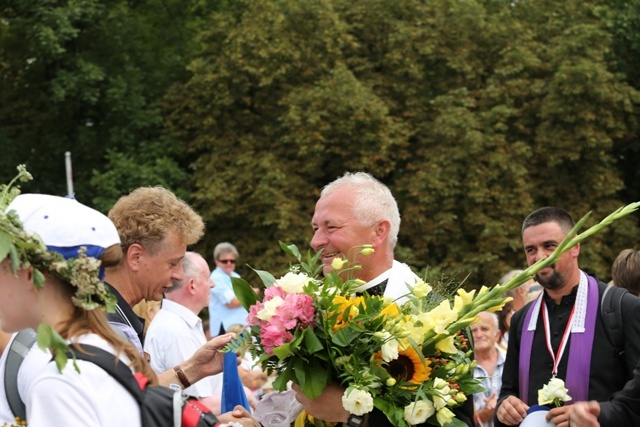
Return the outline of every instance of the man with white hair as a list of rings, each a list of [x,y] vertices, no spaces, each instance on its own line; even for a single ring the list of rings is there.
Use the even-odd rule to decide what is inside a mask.
[[[400,214],[396,201],[388,187],[369,174],[363,172],[347,173],[324,187],[317,202],[312,220],[313,236],[310,246],[317,251],[322,250],[321,260],[325,275],[332,270],[332,260],[338,257],[360,265],[359,269],[352,272],[357,278],[367,282],[357,290],[374,295],[383,295],[395,300],[404,296],[410,291],[406,284],[413,285],[419,279],[406,264],[394,260],[394,251],[400,226]],[[310,415],[325,421],[339,423],[351,427],[362,427],[367,426],[384,427],[392,425],[386,416],[376,408],[364,416],[356,416],[345,411],[341,399],[345,389],[337,384],[329,384],[317,399],[308,399],[295,384],[296,397]],[[455,417],[473,427],[473,407],[470,398],[462,407],[454,410]],[[360,252],[363,245],[369,245],[373,252],[365,255]]]
[[[478,314],[479,321],[471,325],[470,329],[473,337],[475,359],[477,363],[474,369],[474,378],[481,380],[485,391],[474,394],[474,404],[476,416],[480,424],[485,427],[493,427],[493,419],[498,396],[500,392],[502,372],[505,360],[503,353],[499,351],[496,345],[499,331],[498,324],[498,318],[495,314],[488,312],[482,312]]]
[[[213,283],[209,277],[209,268],[205,260],[199,254],[192,252],[187,252],[182,260],[182,267],[184,271],[182,280],[173,280],[173,286],[167,289],[161,308],[150,324],[145,337],[144,349],[150,356],[150,364],[155,372],[163,372],[183,362],[192,356],[207,341],[203,331],[202,322],[198,315],[202,309],[208,305],[210,293]],[[215,412],[219,412],[219,399],[222,388],[222,373],[203,378],[183,390],[185,394],[196,397],[206,398],[206,402]]]

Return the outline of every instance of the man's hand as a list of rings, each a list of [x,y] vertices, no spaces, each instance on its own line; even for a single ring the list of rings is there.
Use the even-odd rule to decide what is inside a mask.
[[[552,409],[548,412],[546,416],[546,420],[554,423],[558,427],[569,427],[569,418],[571,415],[573,409],[573,405],[565,405],[567,406],[557,407]]]
[[[570,416],[570,426],[581,427],[600,427],[597,417],[600,415],[600,406],[598,402],[594,401],[588,402],[579,402],[573,405],[573,409]]]
[[[297,384],[293,384],[292,388],[296,391],[296,400],[302,404],[307,413],[316,418],[324,421],[338,423],[347,423],[349,414],[344,408],[342,404],[342,397],[345,390],[338,385],[334,384],[328,385],[320,396],[315,399],[310,399],[303,394],[300,388]]]
[[[224,413],[217,417],[221,423],[230,423],[234,422],[242,424],[245,427],[261,427],[260,423],[254,418],[251,415],[242,405],[238,405],[230,412]]]
[[[515,425],[520,424],[526,415],[526,411],[530,408],[522,400],[512,395],[503,400],[498,409],[497,416],[498,420],[504,424],[509,425]]]

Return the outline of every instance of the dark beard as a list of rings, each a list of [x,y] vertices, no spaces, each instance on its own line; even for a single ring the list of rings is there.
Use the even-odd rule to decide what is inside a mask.
[[[551,275],[543,279],[539,274],[536,274],[536,281],[544,288],[548,290],[553,290],[560,289],[564,285],[562,277],[554,268]]]

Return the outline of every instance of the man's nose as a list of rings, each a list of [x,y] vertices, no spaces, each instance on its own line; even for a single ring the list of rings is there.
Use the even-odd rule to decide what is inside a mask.
[[[314,233],[313,237],[310,243],[311,248],[317,251],[324,247],[327,243],[326,233],[325,233],[319,229],[314,232]]]

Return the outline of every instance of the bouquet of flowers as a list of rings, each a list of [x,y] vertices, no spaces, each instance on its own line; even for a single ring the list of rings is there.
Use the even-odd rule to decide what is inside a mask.
[[[256,270],[266,288],[263,300],[258,296],[247,282],[241,279],[233,279],[234,292],[249,313],[248,320],[249,329],[225,349],[228,351],[248,350],[258,359],[263,368],[277,376],[272,386],[278,390],[285,390],[290,380],[297,384],[308,398],[318,397],[330,382],[338,382],[346,389],[342,398],[343,407],[352,414],[363,415],[378,407],[395,427],[403,427],[425,423],[442,426],[464,426],[463,422],[455,418],[452,409],[464,403],[468,395],[484,390],[473,376],[474,363],[465,328],[476,321],[476,315],[483,311],[498,311],[507,301],[503,293],[522,284],[540,270],[556,262],[562,253],[617,219],[636,210],[640,203],[636,203],[617,210],[595,226],[577,236],[588,215],[581,220],[551,256],[536,263],[503,285],[468,292],[461,288],[450,299],[435,294],[428,283],[421,280],[407,284],[407,294],[397,300],[356,292],[364,283],[351,274],[359,267],[346,260],[334,259],[331,274],[320,277],[319,254],[302,256],[296,246],[280,243],[281,248],[296,260],[283,277],[277,279],[268,272]],[[362,256],[374,250],[366,245],[356,249]]]

